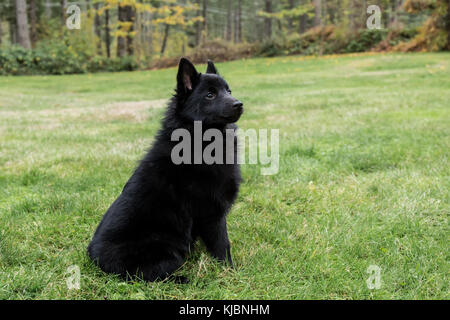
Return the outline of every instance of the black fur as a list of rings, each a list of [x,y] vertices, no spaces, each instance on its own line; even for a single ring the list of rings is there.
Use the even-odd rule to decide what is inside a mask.
[[[241,178],[237,157],[236,136],[234,143],[234,164],[174,164],[171,159],[171,150],[178,141],[171,141],[171,133],[178,128],[185,128],[193,135],[194,120],[202,121],[203,131],[209,128],[217,128],[223,132],[227,129],[236,129],[235,123],[243,112],[242,103],[232,97],[227,84],[223,78],[219,76],[213,63],[209,60],[207,74],[199,74],[191,63],[186,59],[182,58],[179,65],[176,93],[170,102],[161,128],[151,149],[141,162],[125,186],[121,194],[110,207],[100,223],[88,248],[88,253],[91,259],[98,264],[103,271],[118,274],[124,277],[137,275],[147,281],[161,280],[167,278],[183,264],[193,242],[200,237],[213,257],[232,264],[226,221],[226,214],[230,209],[237,195]],[[179,281],[184,282],[188,280],[180,276]],[[223,157],[229,152],[225,147]]]

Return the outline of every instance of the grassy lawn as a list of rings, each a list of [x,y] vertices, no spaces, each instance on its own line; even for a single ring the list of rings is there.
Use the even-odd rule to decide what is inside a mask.
[[[149,147],[158,128],[165,104],[175,88],[176,69],[142,72],[62,76],[0,77],[0,299],[342,299],[449,299],[449,245],[450,53],[435,54],[328,56],[319,58],[287,57],[238,61],[217,65],[233,90],[233,95],[243,101],[246,110],[239,123],[241,128],[275,128],[280,130],[280,169],[277,175],[263,176],[258,165],[244,165],[241,192],[228,220],[235,271],[215,262],[199,244],[179,273],[191,278],[190,284],[126,282],[102,272],[89,261],[85,252],[91,237],[104,212],[118,195],[138,161]],[[81,269],[81,289],[69,290],[66,284],[67,268],[75,264]],[[370,264],[381,268],[381,288],[370,290],[366,283]]]

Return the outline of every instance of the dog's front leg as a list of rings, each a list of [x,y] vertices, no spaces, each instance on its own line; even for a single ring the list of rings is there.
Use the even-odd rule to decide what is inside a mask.
[[[233,268],[233,264],[230,251],[230,246],[227,229],[226,221],[225,217],[212,221],[204,222],[199,226],[200,236],[206,246],[207,249],[213,257],[221,261],[227,261]]]

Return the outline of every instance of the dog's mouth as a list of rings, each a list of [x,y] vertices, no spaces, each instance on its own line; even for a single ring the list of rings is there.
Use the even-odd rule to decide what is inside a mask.
[[[240,108],[234,111],[233,114],[229,115],[225,115],[221,116],[222,119],[229,123],[233,123],[238,121],[243,113],[243,109],[241,106]]]

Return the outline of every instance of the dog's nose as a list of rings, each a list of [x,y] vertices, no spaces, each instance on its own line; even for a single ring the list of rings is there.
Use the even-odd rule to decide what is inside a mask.
[[[237,108],[235,109],[240,108],[243,106],[243,105],[244,104],[239,101],[238,101],[233,104],[233,108]]]

